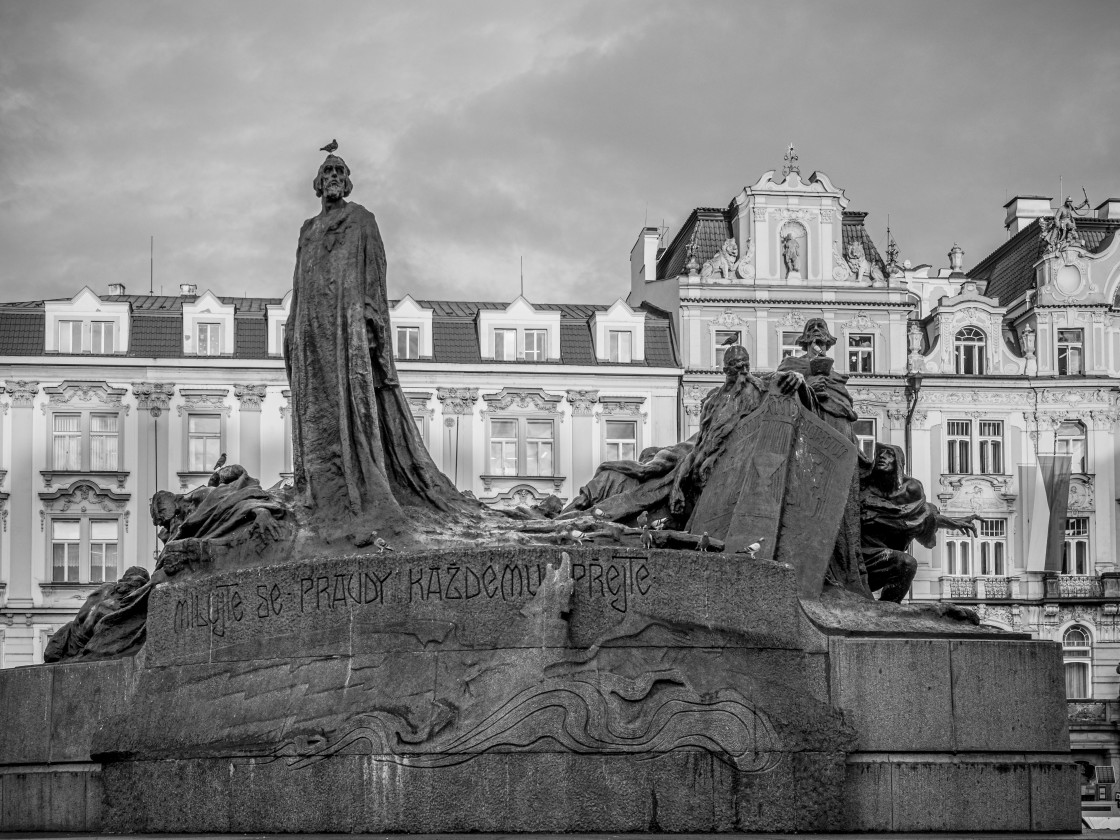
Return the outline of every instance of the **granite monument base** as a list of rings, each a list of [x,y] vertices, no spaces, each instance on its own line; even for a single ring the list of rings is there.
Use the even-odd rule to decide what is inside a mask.
[[[894,831],[1078,831],[1078,774],[1069,754],[1060,654],[1055,644],[948,621],[899,606],[799,601],[794,569],[739,556],[598,548],[489,550],[326,559],[209,575],[158,588],[151,597],[147,645],[136,658],[0,671],[0,714],[13,724],[0,729],[0,831],[61,830],[125,832]]]

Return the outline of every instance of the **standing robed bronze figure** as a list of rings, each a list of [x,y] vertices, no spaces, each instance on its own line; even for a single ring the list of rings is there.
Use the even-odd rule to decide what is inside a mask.
[[[395,367],[386,286],[386,254],[374,215],[361,205],[345,201],[352,188],[349,168],[341,158],[330,153],[321,165],[313,184],[323,210],[302,225],[297,249],[292,302],[284,337],[284,357],[292,394],[293,461],[296,493],[322,531],[356,532],[359,524],[377,527],[398,517],[401,506],[421,505],[447,511],[466,502],[432,460],[423,443],[400,385]]]

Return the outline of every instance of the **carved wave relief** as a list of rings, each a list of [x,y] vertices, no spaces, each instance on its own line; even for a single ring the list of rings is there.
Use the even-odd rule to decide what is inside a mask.
[[[627,755],[649,760],[677,750],[700,750],[742,773],[763,773],[774,769],[782,759],[781,743],[768,717],[731,688],[704,697],[691,688],[677,671],[654,671],[634,680],[607,672],[548,680],[518,692],[472,724],[435,727],[417,733],[401,716],[383,711],[362,715],[354,726],[331,738],[293,738],[256,763],[284,759],[292,770],[303,768],[338,755],[371,755],[376,760],[417,768],[438,768],[459,765],[488,752],[542,751],[552,746],[578,754]]]

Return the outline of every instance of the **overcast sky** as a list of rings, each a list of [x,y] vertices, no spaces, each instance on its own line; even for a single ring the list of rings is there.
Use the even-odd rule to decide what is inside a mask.
[[[941,266],[955,241],[971,266],[1004,240],[1002,204],[1018,192],[1057,196],[1060,175],[1075,196],[1084,185],[1093,204],[1120,193],[1120,2],[649,2],[244,2],[0,2],[0,300],[70,297],[84,284],[103,294],[111,281],[141,293],[149,287],[149,235],[155,236],[155,288],[170,293],[185,281],[221,295],[283,296],[290,285],[300,223],[319,209],[310,185],[326,142],[336,137],[356,183],[351,198],[376,212],[388,252],[390,294],[451,299],[510,300],[518,291],[518,260],[524,256],[526,296],[536,302],[608,302],[628,292],[629,252],[643,224],[667,225],[670,238],[694,206],[721,206],[768,169],[780,169],[786,144],[795,142],[804,176],[819,168],[844,190],[882,249],[888,212],[904,258]]]

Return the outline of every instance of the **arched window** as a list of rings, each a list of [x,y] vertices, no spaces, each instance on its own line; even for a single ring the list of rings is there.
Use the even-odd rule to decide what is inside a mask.
[[[1063,652],[1066,692],[1067,699],[1084,699],[1091,698],[1091,638],[1086,628],[1074,624],[1066,630],[1063,637]]]
[[[957,332],[954,340],[955,362],[956,373],[981,375],[985,372],[984,365],[986,342],[985,334],[978,328],[968,325]]]

